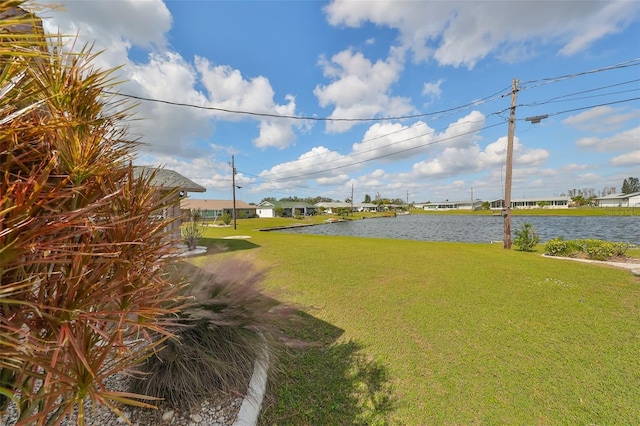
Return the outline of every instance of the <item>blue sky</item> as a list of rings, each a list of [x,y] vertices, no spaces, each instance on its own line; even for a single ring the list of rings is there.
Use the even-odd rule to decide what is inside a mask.
[[[119,92],[147,99],[186,104],[194,107],[140,100],[130,132],[145,143],[135,161],[173,169],[206,187],[208,192],[193,197],[212,199],[232,198],[231,157],[236,164],[237,199],[257,203],[265,197],[327,197],[342,201],[353,193],[355,202],[366,196],[408,199],[413,202],[503,198],[511,81],[518,79],[512,198],[562,195],[572,189],[619,190],[625,177],[640,177],[640,1],[599,2],[591,1],[234,1],[87,0],[62,2],[63,10],[46,12],[46,30],[79,35],[81,42],[95,43],[95,50],[104,50],[97,60],[98,67],[119,67]],[[525,117],[549,114],[540,124],[530,124]]]

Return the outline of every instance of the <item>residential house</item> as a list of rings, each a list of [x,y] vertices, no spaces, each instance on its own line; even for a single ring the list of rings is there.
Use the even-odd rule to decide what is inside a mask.
[[[181,200],[181,210],[200,210],[201,216],[204,221],[210,222],[214,222],[224,214],[227,214],[233,218],[234,203],[233,200],[221,200],[199,199],[192,199],[189,198]],[[248,218],[255,217],[257,207],[236,199],[235,204],[236,218]]]
[[[459,201],[451,201],[445,200],[445,201],[429,203],[424,205],[423,208],[425,210],[476,210],[482,208],[483,201],[478,199],[472,202],[471,200]]]
[[[373,212],[377,211],[378,205],[371,203],[360,203],[338,202],[319,202],[314,205],[318,210],[322,210],[328,214],[335,214],[344,209],[355,212]]]
[[[568,208],[571,203],[570,197],[563,196],[561,197],[542,197],[526,198],[512,199],[510,204],[512,209],[526,209],[545,208],[549,209]],[[491,211],[492,210],[503,210],[505,205],[505,200],[501,198],[489,201]]]
[[[146,166],[134,166],[133,170],[135,178],[149,174],[155,173],[152,180],[152,184],[161,192],[172,193],[171,197],[165,202],[167,206],[163,209],[162,218],[180,218],[172,222],[168,231],[171,231],[172,238],[179,240],[181,237],[181,213],[179,199],[185,198],[191,192],[204,193],[207,189],[172,170],[165,169]]]
[[[606,196],[602,197],[598,197],[595,199],[598,206],[601,207],[640,207],[640,192],[635,192],[633,193],[623,194],[621,193],[617,194],[613,194]]]
[[[558,197],[541,197],[527,198],[511,199],[511,209],[524,209],[547,208],[552,209],[565,208],[569,208],[571,201],[570,197],[566,196],[562,196]]]
[[[306,202],[298,201],[299,202],[277,201],[273,202],[267,201],[263,201],[256,206],[256,214],[261,218],[273,218],[278,216],[278,212],[281,210],[280,216],[285,217],[308,216],[316,214],[316,207]]]

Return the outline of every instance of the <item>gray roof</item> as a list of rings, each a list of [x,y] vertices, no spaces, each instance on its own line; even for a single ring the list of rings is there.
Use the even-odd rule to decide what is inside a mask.
[[[609,200],[626,199],[631,197],[640,196],[640,192],[635,192],[633,193],[626,193],[611,194],[607,196],[602,197],[598,197],[595,199],[600,200]]]
[[[232,209],[234,205],[233,200],[220,200],[198,199],[192,199],[189,198],[181,200],[181,208],[186,209],[215,210]],[[236,200],[235,205],[236,209],[256,209],[255,205],[252,206],[245,202],[240,200]]]
[[[177,189],[189,192],[206,192],[206,188],[196,183],[172,170],[152,167],[148,166],[134,166],[134,175],[136,178],[142,175],[146,175],[152,173],[156,173],[153,179],[153,185],[157,187],[161,187],[169,189]]]
[[[302,208],[311,209],[316,207],[304,201],[277,201],[273,202],[267,201],[262,201],[257,207],[265,209],[274,208]]]

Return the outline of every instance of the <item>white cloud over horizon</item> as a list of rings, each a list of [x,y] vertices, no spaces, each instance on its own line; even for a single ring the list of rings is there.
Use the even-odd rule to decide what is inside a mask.
[[[245,194],[291,193],[317,190],[326,194],[343,194],[354,181],[369,192],[410,190],[424,194],[468,190],[469,185],[494,194],[503,167],[506,126],[490,130],[487,121],[508,102],[485,107],[479,103],[472,112],[454,111],[447,117],[429,115],[431,109],[446,111],[485,97],[496,81],[475,81],[475,76],[517,72],[536,76],[535,61],[545,62],[544,76],[567,74],[566,68],[548,69],[550,63],[577,63],[578,70],[613,63],[623,49],[640,58],[640,48],[603,42],[639,24],[640,10],[635,2],[549,2],[543,7],[532,1],[504,2],[413,2],[332,0],[324,6],[309,1],[306,5],[326,27],[314,27],[314,33],[299,32],[305,42],[291,48],[290,60],[250,70],[244,61],[219,60],[209,45],[229,46],[241,59],[252,58],[254,38],[241,39],[229,26],[210,36],[216,28],[198,28],[198,41],[183,42],[175,20],[184,18],[188,3],[157,0],[118,0],[118,8],[106,1],[63,1],[64,10],[45,13],[47,31],[81,36],[77,44],[95,43],[95,50],[104,50],[95,63],[101,68],[122,67],[116,72],[124,83],[116,88],[124,94],[196,106],[201,108],[178,107],[160,102],[138,101],[137,120],[131,123],[132,133],[144,142],[140,156],[150,163],[171,167],[215,192],[225,193],[230,187],[229,154],[238,153],[248,171],[237,173]],[[612,165],[614,170],[597,175],[612,182],[625,174],[638,173],[640,107],[636,103],[593,107],[515,138],[514,166],[519,170],[518,183],[554,192],[573,178],[585,182],[583,167]],[[203,2],[197,9],[213,14],[220,8],[237,11],[224,20],[249,19],[231,2]],[[281,29],[267,24],[268,16],[248,16],[258,39]],[[219,109],[283,116],[327,118],[324,123],[228,112]],[[361,123],[360,119],[406,116],[424,113],[422,118]],[[300,63],[299,49],[309,49],[316,62]],[[552,129],[572,147],[553,147]],[[281,40],[270,48],[284,50],[290,40]],[[422,183],[438,180],[438,190]],[[573,158],[560,149],[573,149]]]

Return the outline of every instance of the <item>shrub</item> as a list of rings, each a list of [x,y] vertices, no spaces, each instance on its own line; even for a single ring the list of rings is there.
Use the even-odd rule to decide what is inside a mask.
[[[539,236],[536,234],[535,230],[530,223],[524,223],[521,228],[515,232],[516,237],[514,243],[518,248],[519,250],[524,251],[530,252],[535,250],[535,246],[540,242]]]
[[[579,248],[574,241],[566,241],[561,237],[556,238],[546,242],[544,248],[546,254],[553,256],[563,256],[570,257],[574,255],[579,252]]]
[[[617,257],[621,257],[625,256],[626,253],[630,246],[630,244],[626,243],[619,242],[615,242],[614,244],[613,242],[613,255]]]
[[[608,242],[602,242],[599,244],[595,244],[588,247],[586,251],[588,258],[596,260],[607,260],[613,257],[614,249],[613,244]]]
[[[220,217],[220,218],[224,225],[228,225],[230,224],[232,220],[232,216],[231,215],[227,213],[223,213]]]
[[[549,241],[545,244],[545,253],[554,256],[574,256],[578,253],[582,253],[590,259],[597,260],[608,260],[614,257],[624,256],[630,244],[619,242],[614,243],[596,239],[581,239],[565,241],[561,238],[557,238]]]
[[[186,294],[193,298],[193,303],[179,314],[179,326],[174,331],[175,338],[168,340],[163,348],[152,355],[140,368],[143,375],[133,380],[133,391],[156,397],[164,398],[170,405],[181,407],[197,404],[211,393],[211,389],[243,394],[246,390],[256,360],[267,347],[272,359],[283,341],[280,337],[280,323],[290,317],[290,310],[262,294],[259,288],[264,276],[264,271],[257,271],[251,264],[231,259],[208,271],[200,269],[186,263],[181,265],[178,274],[187,278],[188,284]]]
[[[135,143],[128,138],[125,125],[129,117],[127,105],[107,94],[113,84],[110,71],[92,67],[93,55],[86,49],[68,54],[62,40],[49,44],[40,29],[42,24],[35,16],[11,17],[20,1],[0,3],[0,33],[0,177],[0,411],[3,415],[12,400],[19,411],[18,425],[57,424],[75,411],[78,425],[85,424],[84,399],[106,405],[116,412],[115,401],[143,405],[133,394],[106,391],[103,380],[137,364],[168,335],[169,313],[179,309],[178,287],[165,280],[162,269],[175,245],[167,231],[172,220],[162,219],[162,208],[172,207],[173,194],[161,195],[152,184],[154,175],[135,176],[129,161],[135,154]],[[12,31],[26,26],[29,32],[10,41]]]
[[[189,210],[189,214],[187,223],[183,225],[181,230],[183,241],[187,246],[189,250],[195,250],[199,241],[203,234],[202,215],[200,209],[193,209]]]

